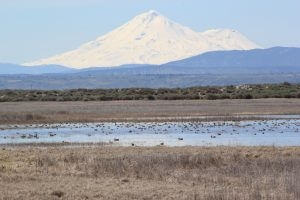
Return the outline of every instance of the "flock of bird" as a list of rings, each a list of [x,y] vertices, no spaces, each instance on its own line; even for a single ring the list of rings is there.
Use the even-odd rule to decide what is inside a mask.
[[[54,138],[62,134],[69,134],[69,137],[72,137],[72,133],[85,135],[88,137],[92,137],[96,135],[112,135],[113,137],[111,142],[116,143],[122,142],[120,137],[125,134],[129,135],[150,134],[170,134],[175,133],[179,135],[177,139],[179,141],[183,141],[185,137],[185,134],[190,134],[209,135],[211,139],[215,139],[225,134],[236,135],[246,133],[251,134],[254,136],[260,134],[277,133],[279,134],[287,132],[298,133],[300,132],[300,120],[288,119],[282,120],[260,120],[254,121],[226,122],[228,121],[220,122],[176,122],[154,123],[131,123],[127,122],[121,123],[75,123],[53,124],[29,125],[13,125],[5,127],[0,127],[0,142],[4,143],[8,139],[12,140],[16,139],[23,140],[38,140],[44,138]],[[164,145],[164,141],[158,144],[160,145]],[[136,145],[131,142],[132,147]]]

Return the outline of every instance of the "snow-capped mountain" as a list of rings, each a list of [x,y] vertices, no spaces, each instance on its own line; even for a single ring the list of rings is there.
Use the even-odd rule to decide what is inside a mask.
[[[194,56],[208,51],[225,50],[246,50],[260,48],[257,44],[253,43],[237,31],[225,29],[210,30],[200,33],[194,31],[187,27],[183,26],[168,19],[155,11],[150,11],[136,17],[124,25],[103,36],[85,44],[74,50],[63,54],[29,63],[23,64],[29,66],[47,64],[54,64],[77,68],[98,67],[105,67],[118,66],[126,64],[161,64]]]

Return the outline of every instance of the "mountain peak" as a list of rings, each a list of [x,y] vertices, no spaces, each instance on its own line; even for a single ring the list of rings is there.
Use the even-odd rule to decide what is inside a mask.
[[[148,10],[150,11],[146,12],[147,15],[156,16],[160,15],[160,13],[158,11],[154,10]]]
[[[149,23],[154,21],[155,19],[160,18],[166,18],[164,17],[158,12],[154,10],[150,10],[150,11],[143,13],[135,17],[132,21],[139,20],[142,22],[140,23]]]
[[[259,47],[241,34],[223,31],[227,29],[217,29],[201,33],[194,31],[189,28],[172,21],[165,17],[155,10],[151,10],[137,16],[129,22],[107,34],[87,43],[72,51],[59,55],[34,62],[25,64],[30,65],[55,64],[77,68],[100,67],[107,67],[118,66],[126,64],[162,64],[172,61],[179,60],[210,51],[225,50],[247,50]]]

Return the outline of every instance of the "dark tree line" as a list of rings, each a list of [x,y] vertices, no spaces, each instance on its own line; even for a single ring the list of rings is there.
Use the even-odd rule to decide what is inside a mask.
[[[248,99],[271,98],[300,98],[300,84],[291,84],[286,82],[281,84],[246,85],[217,87],[209,86],[211,87],[173,88],[175,89],[165,88],[156,89],[142,88],[114,89],[83,89],[61,90],[0,90],[0,102],[36,101],[106,101],[129,100],[206,100],[229,99]]]

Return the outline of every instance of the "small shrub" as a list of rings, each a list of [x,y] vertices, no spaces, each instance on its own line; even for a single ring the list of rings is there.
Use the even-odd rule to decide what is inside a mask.
[[[217,100],[218,98],[218,96],[214,94],[210,94],[206,96],[206,99],[209,100]]]
[[[244,98],[247,99],[253,99],[253,96],[250,94],[246,94]]]
[[[149,100],[155,100],[155,97],[152,95],[148,95],[147,98]]]

